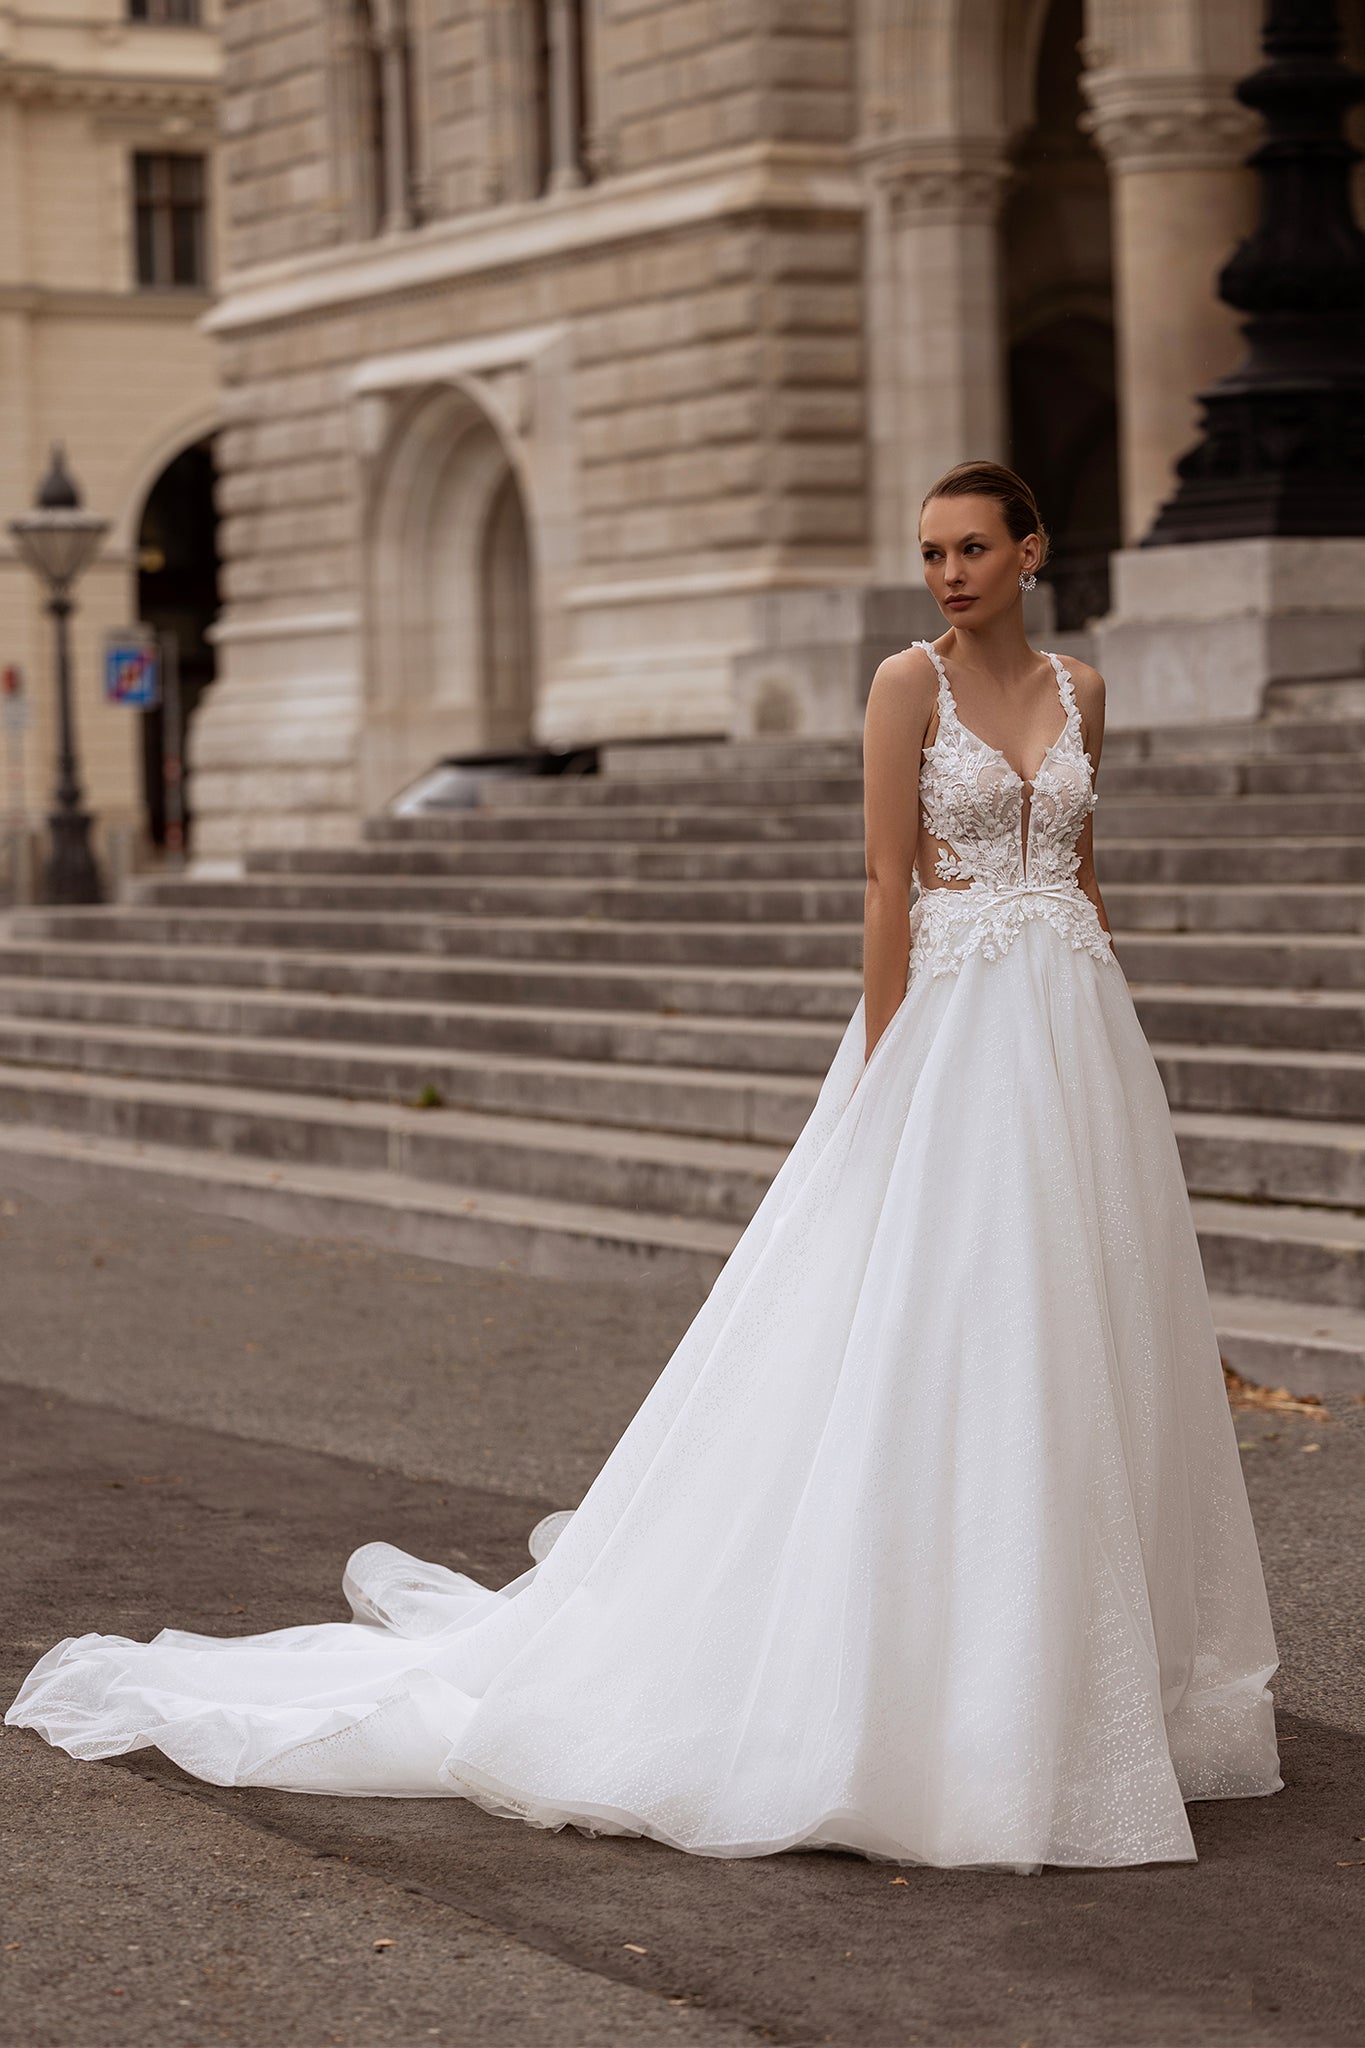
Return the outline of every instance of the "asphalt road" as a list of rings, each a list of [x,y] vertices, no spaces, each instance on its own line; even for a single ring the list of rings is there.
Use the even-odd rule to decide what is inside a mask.
[[[1364,1407],[1340,1402],[1329,1417],[1238,1418],[1283,1662],[1277,1682],[1286,1789],[1272,1799],[1193,1806],[1199,1863],[1104,1873],[1046,1871],[1039,1877],[890,1868],[823,1852],[730,1863],[690,1858],[646,1842],[532,1831],[453,1801],[343,1801],[203,1788],[152,1754],[78,1767],[17,1730],[0,1742],[0,2042],[7,2048],[421,2048],[641,2048],[774,2042],[978,2048],[1254,2048],[1359,2042],[1365,1897]],[[351,1547],[378,1536],[498,1582],[521,1570],[533,1520],[578,1498],[695,1307],[680,1294],[524,1280],[270,1234],[155,1206],[53,1205],[16,1186],[0,1189],[0,1511],[3,1695],[56,1637],[95,1628],[142,1637],[167,1624],[232,1634],[344,1613],[339,1572]]]

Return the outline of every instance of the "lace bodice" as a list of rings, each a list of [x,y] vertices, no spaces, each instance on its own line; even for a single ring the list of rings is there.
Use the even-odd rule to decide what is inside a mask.
[[[919,800],[923,826],[942,843],[933,871],[940,881],[969,883],[967,889],[922,888],[912,911],[912,975],[926,965],[933,973],[954,971],[972,951],[994,957],[1003,952],[1026,922],[1042,917],[1073,945],[1103,957],[1113,952],[1092,901],[1079,889],[1077,840],[1097,801],[1070,674],[1055,653],[1050,655],[1065,716],[1064,729],[1045,754],[1031,782],[1027,784],[1002,754],[961,723],[943,660],[929,641],[922,643],[938,675],[938,731],[920,766]]]

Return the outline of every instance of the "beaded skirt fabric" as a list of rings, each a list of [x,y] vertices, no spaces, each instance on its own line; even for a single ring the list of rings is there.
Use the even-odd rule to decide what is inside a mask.
[[[801,1135],[705,1303],[579,1507],[534,1532],[531,1569],[499,1590],[378,1543],[355,1552],[343,1582],[356,1619],[231,1640],[166,1631],[149,1645],[101,1635],[61,1643],[34,1668],[7,1717],[86,1759],[152,1745],[209,1782],[332,1794],[461,1797],[536,1826],[648,1835],[698,1855],[734,1857],[831,1844],[895,1861],[1017,1870],[1194,1859],[1186,1801],[1269,1794],[1280,1787],[1272,1696],[1276,1648],[1185,1185],[1162,1083],[1107,937],[1075,881],[1075,839],[1095,800],[1068,679],[1056,664],[1068,724],[1035,778],[1026,825],[1021,778],[959,722],[942,677],[939,733],[920,787],[925,814],[965,887],[920,894],[907,997],[866,1063],[859,1004]]]

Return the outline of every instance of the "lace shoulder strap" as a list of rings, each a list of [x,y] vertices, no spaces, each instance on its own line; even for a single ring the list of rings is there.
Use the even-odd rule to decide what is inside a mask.
[[[1058,686],[1059,694],[1068,721],[1078,718],[1079,712],[1074,694],[1073,681],[1070,673],[1056,653],[1045,650],[1048,659],[1053,667]]]
[[[929,640],[913,643],[926,652],[934,666],[938,679],[937,703],[940,725],[951,719],[956,719],[956,706],[952,694],[945,665],[937,650]]]

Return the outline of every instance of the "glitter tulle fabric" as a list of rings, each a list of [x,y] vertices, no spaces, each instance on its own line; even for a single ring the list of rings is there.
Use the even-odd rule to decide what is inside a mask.
[[[152,1745],[209,1782],[349,1795],[458,1796],[540,1827],[645,1834],[690,1852],[723,1858],[830,1844],[901,1862],[1037,1869],[1194,1859],[1185,1801],[1272,1793],[1280,1786],[1271,1694],[1276,1649],[1185,1187],[1164,1092],[1108,938],[1075,882],[1074,838],[1095,800],[1068,679],[1057,663],[1066,727],[1034,781],[1024,846],[1021,778],[961,725],[941,672],[939,733],[920,782],[925,822],[953,845],[939,867],[971,885],[919,896],[908,996],[867,1063],[859,1005],[801,1135],[712,1292],[577,1511],[542,1528],[532,1568],[500,1590],[377,1543],[355,1552],[344,1579],[355,1620],[224,1641],[166,1630],[149,1645],[94,1635],[58,1645],[32,1671],[7,1717],[85,1759]]]

